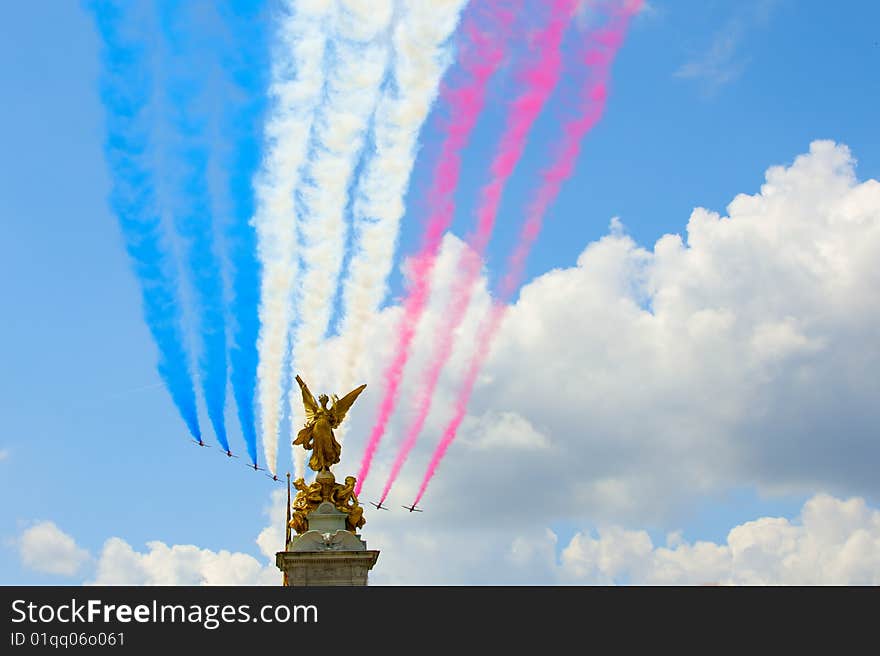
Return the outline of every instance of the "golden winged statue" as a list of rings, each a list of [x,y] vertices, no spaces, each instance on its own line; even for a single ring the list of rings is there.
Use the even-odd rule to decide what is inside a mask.
[[[306,417],[305,427],[299,431],[293,444],[312,451],[308,467],[317,472],[327,469],[340,461],[341,446],[337,441],[333,432],[343,421],[347,412],[366,385],[362,385],[353,390],[340,399],[334,394],[332,398],[332,404],[328,409],[327,404],[331,399],[323,393],[316,400],[298,374],[296,380],[301,388]]]

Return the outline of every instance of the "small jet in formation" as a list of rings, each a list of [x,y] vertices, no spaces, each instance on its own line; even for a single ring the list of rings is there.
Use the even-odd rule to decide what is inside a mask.
[[[270,476],[267,472],[265,475],[272,480],[276,482],[282,482],[280,478],[275,474]]]
[[[386,511],[390,510],[386,506],[382,505],[382,504],[381,500],[378,504],[374,502],[368,502],[372,505],[378,509],[386,510]]]
[[[231,450],[225,449],[227,450],[225,450],[218,446],[217,448],[221,450],[227,457],[234,458],[238,458],[239,456],[232,453]]]
[[[423,512],[423,510],[418,508],[417,508],[415,504],[411,505],[413,506],[401,506],[406,509],[410,512]]]
[[[194,440],[196,439],[191,440],[194,444],[195,445],[201,447],[207,447],[210,445],[206,444],[201,438],[198,440]]]
[[[265,468],[262,468],[257,465],[257,463],[252,463],[254,464],[250,464],[244,465],[247,467],[254,470],[255,471],[265,471]]]

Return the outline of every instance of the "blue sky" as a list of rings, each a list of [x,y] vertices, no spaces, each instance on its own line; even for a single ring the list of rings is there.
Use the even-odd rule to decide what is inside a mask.
[[[156,349],[142,318],[139,291],[107,200],[110,181],[104,158],[104,112],[98,90],[99,40],[89,12],[77,2],[5,3],[0,11],[0,67],[2,152],[0,156],[0,295],[5,303],[0,329],[2,431],[0,449],[8,454],[0,463],[0,535],[11,555],[15,538],[32,519],[51,519],[94,553],[110,535],[120,535],[137,548],[152,539],[255,554],[254,537],[267,522],[263,512],[273,483],[214,452],[195,448],[156,373]],[[619,216],[635,242],[648,249],[665,233],[682,233],[694,206],[722,212],[737,193],[758,193],[767,166],[790,163],[817,138],[847,143],[858,161],[858,179],[880,178],[880,133],[876,124],[880,95],[880,4],[863,0],[836,2],[654,0],[634,22],[613,69],[611,96],[604,118],[586,141],[575,177],[563,188],[528,263],[527,280],[557,267],[570,267],[587,244],[606,234],[611,217]],[[764,514],[794,516],[808,495],[805,491],[768,497],[746,483],[693,499],[674,511],[686,538],[721,540],[731,526]],[[516,225],[555,125],[552,113],[540,119],[502,204],[502,221],[489,254],[490,270],[496,270],[513,242]],[[466,154],[454,232],[464,234],[505,99],[495,96]],[[0,558],[0,583],[52,583],[58,578],[24,569],[16,557]],[[418,240],[418,215],[410,211],[404,220],[400,251],[411,251]],[[417,161],[408,202],[427,186],[430,164],[424,156]],[[227,413],[233,450],[244,450],[232,408]],[[437,139],[437,128],[430,117],[423,132],[424,154]],[[576,525],[561,520],[554,525],[564,539]],[[392,295],[400,294],[400,278],[395,274]]]

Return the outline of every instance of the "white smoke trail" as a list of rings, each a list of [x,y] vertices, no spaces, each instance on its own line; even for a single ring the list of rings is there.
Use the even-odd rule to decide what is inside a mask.
[[[355,237],[355,248],[344,288],[343,311],[340,334],[346,343],[339,383],[341,389],[349,389],[361,374],[361,356],[364,346],[365,324],[378,308],[386,293],[401,219],[404,213],[404,198],[416,156],[419,132],[437,95],[440,80],[452,60],[450,37],[468,0],[413,0],[405,2],[393,35],[393,82],[380,99],[374,123],[375,151],[367,161],[358,182],[353,205]]]
[[[309,160],[299,192],[303,205],[301,223],[303,271],[297,283],[297,303],[299,321],[294,331],[291,363],[294,375],[300,373],[317,395],[329,381],[325,364],[320,361],[318,352],[328,328],[344,257],[346,238],[345,212],[348,201],[348,190],[385,77],[390,51],[390,27],[394,6],[393,0],[339,0],[333,18],[333,36],[328,48],[330,63],[326,82],[324,102],[315,119]],[[299,387],[291,384],[290,393],[291,428],[294,435],[302,423],[302,405]],[[294,447],[296,477],[304,475],[305,450]]]
[[[275,475],[281,399],[281,376],[291,320],[294,282],[297,276],[298,252],[294,195],[305,159],[315,111],[320,101],[324,80],[323,63],[327,39],[327,20],[332,4],[331,0],[285,0],[273,57],[270,112],[266,122],[264,159],[255,180],[256,211],[253,222],[257,235],[258,257],[262,267],[259,314],[261,326],[258,341],[258,395],[261,411],[261,429],[267,469]]]

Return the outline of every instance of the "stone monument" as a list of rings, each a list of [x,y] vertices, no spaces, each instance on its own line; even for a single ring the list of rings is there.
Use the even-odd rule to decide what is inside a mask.
[[[341,447],[332,431],[343,422],[348,410],[366,386],[362,385],[340,399],[333,395],[331,407],[326,407],[330,398],[323,394],[315,399],[302,379],[298,375],[296,379],[301,388],[306,415],[305,427],[299,432],[293,444],[312,451],[308,466],[317,473],[313,483],[307,485],[302,477],[292,482],[297,491],[294,501],[290,503],[290,478],[288,473],[288,494],[285,551],[276,553],[276,564],[283,574],[283,586],[364,586],[368,584],[368,573],[376,562],[380,552],[367,550],[366,542],[356,533],[366,522],[355,494],[356,478],[347,476],[344,484],[338,483],[329,468],[340,461]]]

